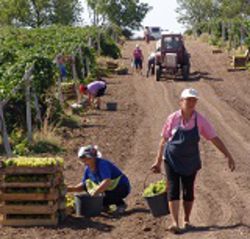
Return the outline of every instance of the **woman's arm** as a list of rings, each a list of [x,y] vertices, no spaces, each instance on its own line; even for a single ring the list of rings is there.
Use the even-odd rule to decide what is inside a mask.
[[[216,137],[212,138],[211,141],[224,155],[228,160],[228,166],[231,171],[234,171],[235,167],[235,163],[233,158],[232,156],[222,141],[217,135]]]
[[[92,193],[92,196],[95,196],[105,191],[106,191],[106,190],[110,184],[111,183],[111,179],[104,179],[99,185],[97,189]]]
[[[83,182],[80,182],[80,183],[74,186],[68,186],[67,189],[68,192],[80,192],[84,191],[84,186]]]
[[[156,162],[152,165],[151,170],[156,173],[160,173],[161,171],[161,165],[163,157],[163,152],[164,146],[167,140],[167,138],[166,140],[163,136],[160,142],[158,151],[155,161]]]

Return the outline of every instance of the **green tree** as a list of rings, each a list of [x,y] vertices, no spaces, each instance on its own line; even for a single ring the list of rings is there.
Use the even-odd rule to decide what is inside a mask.
[[[94,23],[102,23],[109,22],[118,26],[124,30],[135,30],[141,28],[141,23],[145,17],[148,12],[151,8],[147,3],[142,3],[138,0],[119,0],[121,1],[115,0],[86,0],[87,4],[93,10],[95,20]],[[101,17],[102,22],[98,21]]]
[[[17,0],[0,0],[0,9],[4,9],[0,13],[0,24],[3,25],[26,26],[33,27],[31,28],[45,26],[53,24],[71,25],[79,20],[79,11],[81,10],[79,0]]]
[[[179,5],[176,11],[179,15],[178,20],[181,23],[186,25],[190,28],[197,30],[195,31],[199,30],[199,27],[213,18],[217,16],[218,16],[218,5],[216,1],[210,0],[177,0],[178,5]]]

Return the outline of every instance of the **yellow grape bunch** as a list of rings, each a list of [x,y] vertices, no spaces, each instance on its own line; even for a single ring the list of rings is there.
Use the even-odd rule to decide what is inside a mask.
[[[162,179],[163,180],[160,180],[154,183],[149,184],[149,186],[145,188],[143,193],[143,197],[152,197],[163,193],[166,192],[166,181]]]
[[[63,167],[64,161],[62,158],[58,157],[39,157],[15,157],[17,158],[12,158],[8,159],[3,162],[3,166],[6,167],[14,166],[21,167],[41,167],[56,166],[58,165]]]
[[[66,194],[65,198],[66,196],[66,207],[69,208],[75,208],[75,200],[74,196],[70,194]]]

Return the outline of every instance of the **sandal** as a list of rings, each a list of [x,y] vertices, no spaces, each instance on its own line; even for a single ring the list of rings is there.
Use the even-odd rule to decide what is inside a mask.
[[[183,226],[185,230],[191,230],[195,228],[195,225],[194,227],[191,223],[190,225],[190,222],[184,222]]]
[[[168,227],[167,230],[168,231],[174,234],[179,234],[180,232],[180,228],[179,227],[175,225],[172,225]]]

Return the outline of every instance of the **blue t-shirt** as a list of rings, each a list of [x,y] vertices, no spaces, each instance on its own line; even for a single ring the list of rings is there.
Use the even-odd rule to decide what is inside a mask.
[[[60,76],[62,77],[66,77],[67,76],[67,72],[66,68],[64,64],[59,64],[59,67],[58,65],[60,72]]]
[[[108,179],[115,179],[122,175],[122,176],[119,182],[118,186],[121,185],[128,185],[126,186],[130,187],[129,181],[127,177],[122,172],[118,167],[111,162],[107,160],[100,158],[96,158],[96,170],[95,172],[91,171],[89,167],[87,165],[86,167],[83,176],[82,182],[85,183],[86,180],[89,179],[97,184],[102,182],[103,180]]]

